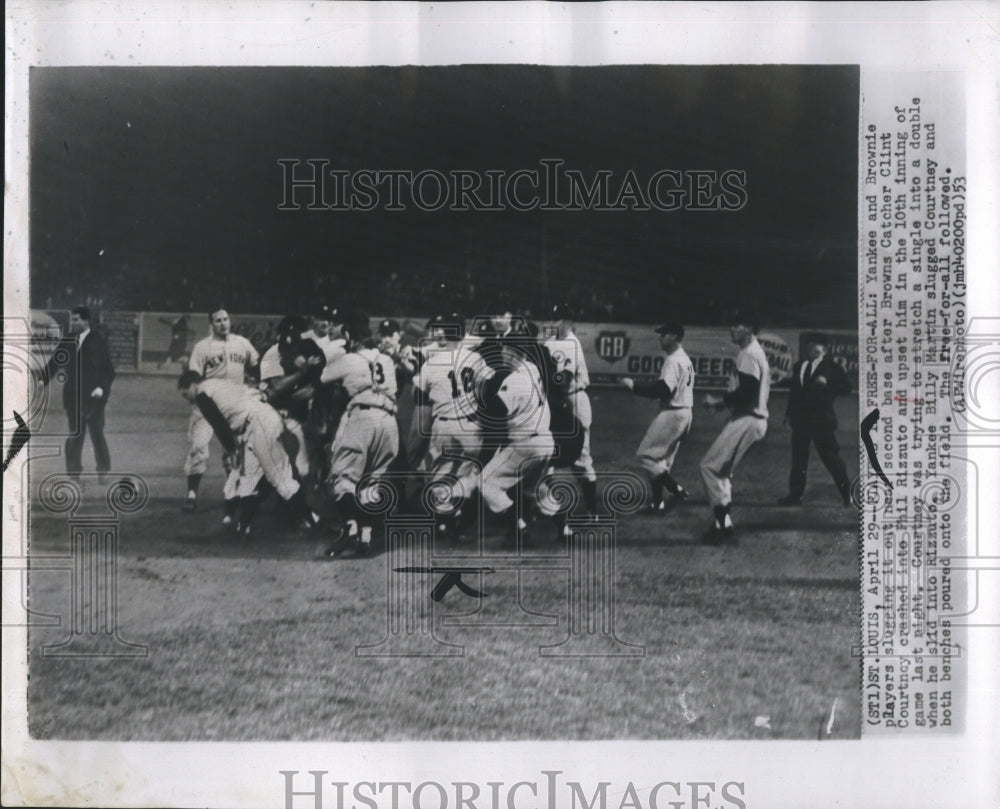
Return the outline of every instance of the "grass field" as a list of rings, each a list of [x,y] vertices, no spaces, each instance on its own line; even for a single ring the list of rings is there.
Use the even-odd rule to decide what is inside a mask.
[[[106,426],[116,471],[137,473],[149,483],[150,502],[143,510],[121,518],[118,570],[118,634],[149,649],[145,657],[81,659],[41,657],[40,647],[65,639],[68,628],[32,629],[30,639],[29,727],[37,738],[151,740],[373,740],[854,738],[860,735],[859,661],[850,654],[858,639],[858,512],[843,508],[825,471],[814,457],[805,508],[784,510],[772,504],[786,492],[790,434],[781,424],[784,394],[772,395],[770,433],[740,466],[734,484],[738,547],[704,547],[697,540],[710,521],[696,465],[724,421],[701,410],[675,464],[675,475],[694,493],[691,502],[665,518],[626,516],[617,524],[616,589],[617,637],[646,647],[644,657],[541,658],[538,647],[567,637],[566,577],[543,571],[522,572],[522,603],[527,610],[558,616],[553,626],[454,627],[448,621],[476,603],[454,590],[432,612],[437,638],[465,648],[461,658],[369,658],[355,656],[356,645],[376,642],[385,634],[387,555],[356,561],[314,562],[314,539],[286,528],[272,505],[262,506],[256,538],[240,543],[220,528],[222,473],[217,444],[198,513],[181,514],[187,407],[175,392],[173,378],[123,376],[115,383]],[[638,470],[632,454],[656,406],[622,391],[594,391],[593,451],[599,471]],[[482,581],[489,594],[475,619],[507,625],[519,621],[517,573],[501,570]],[[70,615],[70,572],[38,569],[30,572],[30,607],[41,613]],[[31,516],[32,560],[69,551],[67,517],[46,512],[35,500]],[[857,472],[857,403],[840,401],[841,442],[851,475]],[[32,461],[32,486],[62,468],[59,456]],[[551,541],[539,537],[532,546],[551,551]],[[487,547],[501,553],[500,539],[490,536]]]

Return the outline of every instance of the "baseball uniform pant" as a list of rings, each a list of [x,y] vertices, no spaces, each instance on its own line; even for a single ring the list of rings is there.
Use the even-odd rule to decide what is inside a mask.
[[[690,408],[662,409],[651,423],[637,450],[637,455],[643,468],[654,478],[661,474],[670,472],[682,439],[688,434],[692,421],[692,412]]]
[[[710,447],[701,461],[700,469],[709,503],[712,507],[729,505],[732,499],[731,492],[731,477],[739,463],[752,446],[764,438],[767,427],[767,419],[748,415],[735,418],[728,422]]]
[[[593,482],[597,479],[591,454],[591,439],[592,409],[590,398],[584,389],[571,394],[568,398],[573,414],[579,421],[584,431],[583,446],[579,457],[572,466],[574,472]]]
[[[805,490],[810,451],[810,444],[814,444],[821,460],[831,475],[838,489],[843,491],[849,487],[846,465],[839,454],[839,446],[833,428],[815,429],[793,426],[791,439],[792,455],[792,464],[789,479],[789,495],[800,500]]]
[[[224,485],[223,494],[225,500],[252,496],[263,476],[262,468],[253,453],[247,451],[245,434],[237,437],[237,447],[234,464],[228,475]]]
[[[428,405],[414,405],[406,441],[408,468],[414,470],[426,470],[426,458],[429,448],[429,437],[433,429],[432,414],[432,408]]]
[[[527,437],[519,437],[517,444],[501,447],[482,470],[482,497],[492,512],[500,514],[514,504],[508,493],[520,480],[528,492],[534,494],[540,511],[544,514],[551,516],[558,510],[558,504],[548,497],[545,485],[539,481],[547,467],[555,446],[550,432]],[[475,484],[474,479],[467,478],[462,481],[467,489]]]
[[[347,494],[361,495],[357,490],[359,482],[366,476],[376,477],[385,473],[398,452],[399,442],[398,430],[395,415],[383,409],[356,406],[348,409],[340,424],[333,444],[330,477],[333,482],[332,491],[336,500]]]
[[[459,419],[437,418],[432,424],[428,450],[425,462],[432,475],[436,479],[445,475],[452,475],[461,479],[475,474],[478,470],[477,461],[481,453],[483,443],[482,434],[477,424],[470,419]]]
[[[82,470],[82,455],[86,434],[90,432],[95,458],[97,471],[101,473],[109,471],[111,467],[110,451],[104,434],[105,412],[105,401],[100,399],[82,402],[79,415],[75,409],[67,412],[70,433],[65,442],[65,459],[67,474],[78,475]]]
[[[305,479],[310,472],[309,451],[306,440],[303,425],[296,419],[286,415],[283,419],[283,431],[281,439],[293,461],[294,468],[300,479]]]
[[[191,412],[188,428],[188,437],[189,449],[184,466],[185,475],[201,475],[207,472],[210,454],[209,447],[213,434],[213,428],[201,413],[200,409],[195,406]]]
[[[288,453],[281,441],[283,422],[281,416],[269,405],[259,401],[251,408],[245,429],[246,454],[259,464],[262,474],[284,500],[289,500],[300,489],[299,484],[295,479]],[[253,462],[248,458],[248,464]]]

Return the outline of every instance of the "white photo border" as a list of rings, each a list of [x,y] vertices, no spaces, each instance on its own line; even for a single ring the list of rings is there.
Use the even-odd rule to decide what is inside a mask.
[[[1000,9],[991,3],[459,3],[209,2],[14,2],[6,9],[4,315],[28,317],[28,75],[31,65],[318,65],[518,63],[545,64],[858,64],[864,69],[961,71],[966,86],[968,131],[970,317],[997,317],[1000,252],[1000,89]],[[645,791],[658,782],[741,782],[747,809],[790,807],[949,807],[997,805],[1000,744],[996,674],[1000,639],[999,588],[986,586],[980,609],[994,627],[970,631],[970,708],[965,733],[959,737],[911,736],[843,742],[639,742],[403,744],[237,743],[99,743],[34,741],[26,733],[24,628],[4,628],[3,697],[3,801],[4,805],[266,807],[284,804],[284,779],[278,771],[327,771],[327,781],[539,782],[547,769],[586,783],[611,780],[615,807],[629,783]],[[978,458],[981,491],[1000,491],[995,448]],[[981,537],[995,546],[1000,530],[995,510],[977,514]],[[4,555],[22,527],[4,520]],[[524,791],[524,806],[544,805]]]

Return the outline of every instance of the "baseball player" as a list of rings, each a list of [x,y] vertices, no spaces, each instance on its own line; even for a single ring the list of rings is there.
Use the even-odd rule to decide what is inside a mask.
[[[535,505],[539,514],[553,516],[559,506],[546,495],[546,487],[539,483],[556,447],[550,429],[551,415],[540,368],[542,363],[537,353],[542,347],[528,335],[521,337],[509,335],[501,340],[503,369],[497,372],[496,396],[505,412],[507,443],[498,449],[486,464],[481,473],[481,492],[483,500],[494,515],[512,514],[516,516],[516,531],[527,529],[529,512],[525,507],[518,515],[512,508],[511,490],[521,481],[523,502],[537,493]],[[462,474],[453,488],[454,497],[466,497],[477,487],[480,477],[474,467]]]
[[[731,477],[740,461],[751,447],[763,439],[767,429],[770,371],[766,356],[755,335],[759,327],[754,315],[742,314],[734,315],[730,329],[732,341],[740,347],[728,392],[723,396],[706,395],[706,406],[713,412],[726,408],[731,410],[730,418],[701,461],[700,470],[714,519],[713,527],[702,538],[710,544],[734,541],[734,527],[730,512],[731,504]]]
[[[650,476],[652,495],[649,511],[657,514],[666,513],[689,498],[689,494],[670,474],[681,440],[688,434],[692,421],[694,370],[692,362],[682,347],[684,328],[680,323],[671,321],[663,324],[656,329],[665,356],[659,379],[653,384],[635,383],[633,379],[626,377],[620,383],[637,395],[659,400],[660,410],[650,425],[636,452],[640,462]],[[664,487],[670,495],[670,499],[664,502]]]
[[[291,437],[292,453],[300,480],[306,479],[314,465],[310,460],[322,452],[322,446],[317,447],[308,442],[305,429],[309,416],[313,398],[320,385],[320,375],[327,362],[323,351],[313,340],[301,338],[302,318],[288,315],[278,326],[279,341],[265,352],[260,364],[261,387],[269,404],[276,408],[283,417],[286,435]]]
[[[194,345],[187,368],[195,372],[203,379],[223,379],[243,385],[249,375],[253,373],[259,361],[258,352],[247,338],[230,333],[230,319],[226,308],[218,306],[209,313],[211,334]],[[206,421],[199,408],[193,406],[189,420],[188,433],[189,449],[184,468],[187,479],[187,496],[182,509],[189,513],[195,511],[201,478],[208,466],[209,456],[209,446],[213,432],[211,425]]]
[[[276,410],[263,401],[259,392],[241,383],[222,378],[203,379],[196,371],[188,370],[181,375],[178,384],[182,397],[198,409],[217,436],[227,453],[236,453],[239,447],[236,439],[242,439],[246,459],[252,462],[253,468],[245,471],[245,476],[253,480],[264,479],[288,503],[296,517],[309,524],[315,524],[319,519],[309,508],[303,491],[294,477],[291,462],[280,438],[283,431],[282,419]],[[240,515],[244,533],[249,533],[252,510]]]
[[[432,419],[427,453],[421,464],[436,481],[450,474],[461,479],[469,479],[479,472],[477,464],[483,445],[483,431],[480,423],[481,393],[484,384],[494,373],[481,355],[470,349],[464,341],[465,325],[461,316],[453,315],[437,315],[427,325],[433,343],[422,348],[424,360],[414,380],[414,400],[418,406],[430,405]],[[444,520],[439,529],[444,533],[455,528],[455,521]]]
[[[331,364],[346,353],[346,342],[339,331],[343,321],[339,310],[322,304],[315,312],[311,329],[302,333],[302,338],[311,340],[323,350],[327,364]]]
[[[348,343],[348,353],[324,369],[321,379],[325,383],[341,383],[349,396],[346,412],[338,427],[331,453],[331,466],[328,481],[346,530],[338,543],[321,545],[319,552],[323,557],[362,556],[369,554],[372,538],[372,526],[360,507],[370,495],[371,489],[359,490],[359,484],[364,477],[376,478],[386,472],[398,451],[399,439],[395,415],[397,390],[396,368],[392,358],[365,344],[371,337],[367,316],[357,314],[346,319],[344,330]]]
[[[573,416],[578,420],[583,431],[583,443],[578,457],[570,468],[581,483],[586,511],[592,516],[597,514],[596,475],[590,449],[590,438],[592,418],[591,402],[587,392],[590,382],[582,347],[573,330],[572,314],[568,304],[557,304],[553,309],[552,316],[555,323],[556,333],[544,342],[554,363],[554,377],[556,384],[563,390]]]

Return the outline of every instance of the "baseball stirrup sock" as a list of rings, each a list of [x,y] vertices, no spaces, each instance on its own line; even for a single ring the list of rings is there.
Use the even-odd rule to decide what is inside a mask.
[[[347,522],[348,520],[357,519],[359,513],[359,509],[355,493],[349,492],[342,495],[337,499],[336,504],[341,517],[342,521]]]
[[[300,487],[292,497],[286,500],[292,510],[293,516],[297,519],[304,519],[312,523],[312,513],[306,500],[304,490]]]
[[[226,499],[224,503],[224,516],[232,518],[236,516],[240,503],[241,497],[233,497],[235,498]]]
[[[675,495],[679,494],[682,490],[682,488],[671,476],[668,472],[663,472],[661,475],[663,485],[670,494]]]
[[[663,499],[664,474],[662,473],[651,478],[652,500],[653,504],[658,506],[662,503]]]
[[[189,496],[196,496],[199,488],[202,475],[200,474],[192,474],[187,476],[187,484]]]
[[[244,529],[250,525],[255,515],[260,502],[260,497],[256,494],[246,497],[240,498],[239,503],[239,526]]]

